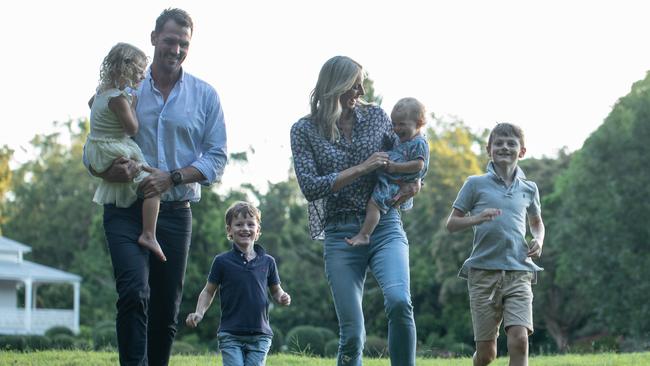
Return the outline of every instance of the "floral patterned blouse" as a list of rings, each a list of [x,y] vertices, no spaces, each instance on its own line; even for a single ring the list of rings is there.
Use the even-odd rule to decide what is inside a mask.
[[[332,187],[339,172],[363,162],[372,154],[379,151],[388,151],[399,143],[399,139],[395,133],[390,119],[380,107],[373,105],[355,107],[354,111],[356,119],[352,132],[351,141],[342,138],[332,143],[319,134],[317,127],[310,117],[303,117],[291,127],[291,144],[294,167],[300,188],[309,203],[309,219],[310,233],[313,239],[324,239],[323,229],[329,219],[351,214],[360,216],[364,213],[368,200],[376,182],[376,174],[367,174],[358,178],[353,182],[336,192],[332,192]]]

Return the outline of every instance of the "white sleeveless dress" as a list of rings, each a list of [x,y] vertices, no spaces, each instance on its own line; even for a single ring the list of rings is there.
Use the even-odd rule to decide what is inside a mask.
[[[125,91],[117,89],[109,89],[96,94],[91,108],[90,123],[90,133],[87,139],[85,149],[88,161],[93,169],[97,172],[102,172],[109,168],[114,160],[119,157],[126,157],[145,165],[147,165],[142,152],[133,139],[126,135],[118,118],[108,107],[109,100],[122,94],[131,103],[131,96]],[[129,207],[137,198],[137,186],[149,173],[142,170],[130,183],[112,183],[101,179],[92,201],[100,204],[114,204],[118,207]]]

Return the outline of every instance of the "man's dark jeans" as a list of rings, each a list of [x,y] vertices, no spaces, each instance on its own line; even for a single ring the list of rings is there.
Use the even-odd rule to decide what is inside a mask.
[[[149,251],[136,242],[142,231],[142,201],[138,200],[130,208],[118,208],[113,205],[104,205],[104,227],[113,266],[118,295],[116,324],[120,365],[168,365],[172,345],[177,329],[178,315],[182,294],[182,289],[191,237],[192,214],[188,203],[162,203],[157,223],[156,236],[167,258],[167,262],[162,262]]]

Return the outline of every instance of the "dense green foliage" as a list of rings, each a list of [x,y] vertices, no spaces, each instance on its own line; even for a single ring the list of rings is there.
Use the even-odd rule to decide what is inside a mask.
[[[649,348],[645,339],[650,331],[650,256],[644,255],[649,243],[650,182],[650,80],[636,82],[630,94],[620,99],[599,129],[572,155],[563,150],[554,158],[525,159],[520,163],[529,178],[539,185],[547,236],[541,264],[545,269],[535,289],[535,333],[531,338],[533,354],[572,350],[637,350]],[[81,148],[89,126],[85,119],[61,124],[61,134],[37,136],[32,140],[36,153],[32,160],[11,171],[6,167],[12,151],[0,149],[0,230],[3,235],[32,246],[31,260],[81,275],[81,321],[94,343],[109,346],[114,343],[112,328],[116,298],[110,260],[102,230],[102,208],[90,202],[96,182],[81,165]],[[468,175],[483,173],[487,159],[485,152],[486,131],[472,131],[460,121],[436,120],[426,133],[432,150],[429,172],[412,210],[403,214],[404,226],[410,240],[412,294],[421,356],[462,355],[471,352],[473,341],[465,283],[456,277],[458,269],[471,250],[472,230],[449,235],[443,226],[457,192]],[[205,283],[213,256],[230,248],[223,221],[224,210],[233,200],[246,199],[257,201],[262,212],[262,235],[259,241],[277,261],[284,288],[293,296],[292,306],[271,308],[271,322],[279,335],[285,335],[285,348],[295,327],[312,326],[337,331],[336,316],[323,272],[322,243],[310,240],[307,230],[306,204],[293,175],[285,181],[269,185],[263,193],[242,181],[242,187],[220,195],[210,188],[203,189],[201,202],[193,206],[193,234],[177,337],[186,349],[212,350],[219,317],[218,298],[197,329],[187,329],[181,322],[195,307],[197,297]],[[367,333],[378,346],[387,336],[387,325],[380,288],[369,275],[363,299]],[[38,307],[71,307],[72,289],[62,285],[39,287]],[[330,334],[319,341],[317,354],[328,354],[333,349]],[[239,164],[246,164],[246,153],[235,154]],[[64,336],[58,343],[69,344]]]

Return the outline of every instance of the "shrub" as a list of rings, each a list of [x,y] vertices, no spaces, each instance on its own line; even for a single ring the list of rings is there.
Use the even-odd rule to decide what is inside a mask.
[[[50,348],[51,344],[50,339],[44,336],[38,335],[29,335],[25,337],[26,350],[46,350]]]
[[[281,330],[272,325],[271,326],[274,335],[273,336],[271,347],[269,353],[280,353],[284,344],[284,336]]]
[[[328,328],[322,327],[317,327],[317,328],[322,335],[323,337],[324,342],[326,343],[331,340],[337,338],[337,336],[335,332]]]
[[[13,335],[7,335],[5,336],[0,336],[0,344],[3,351],[21,351],[25,350],[26,346],[26,342],[25,337],[21,336]]]
[[[378,358],[388,355],[388,344],[386,340],[382,338],[375,336],[368,336],[366,340],[363,352],[365,356]]]
[[[451,335],[449,334],[444,337],[440,337],[437,333],[433,332],[428,337],[423,347],[418,352],[418,356],[423,357],[449,358],[456,357],[462,357],[471,356],[474,351],[474,347],[465,343],[459,342]]]
[[[213,337],[208,343],[208,348],[209,352],[219,353],[219,342],[217,337]]]
[[[449,344],[448,351],[451,352],[454,356],[459,357],[467,357],[472,355],[474,351],[474,347],[471,346],[465,343],[459,342],[458,342],[450,345]]]
[[[93,341],[95,350],[112,349],[117,347],[117,336],[114,323],[99,322],[93,330]]]
[[[51,348],[62,349],[75,349],[75,338],[67,334],[56,334],[50,338],[51,342]]]
[[[172,354],[176,355],[181,354],[196,354],[197,352],[195,347],[191,344],[187,342],[183,341],[175,341],[172,346]]]
[[[332,358],[336,357],[338,352],[339,341],[340,340],[336,338],[330,340],[326,342],[324,349],[324,353],[325,357]]]
[[[45,336],[49,338],[53,338],[55,336],[60,334],[67,335],[74,338],[74,334],[72,330],[67,327],[63,326],[55,326],[50,328],[45,332]]]
[[[73,344],[74,349],[85,351],[90,351],[93,349],[91,340],[90,339],[82,338],[78,338],[74,340],[74,346]]]
[[[305,355],[324,356],[324,341],[322,332],[317,327],[311,326],[296,326],[289,331],[286,338],[286,343],[290,352]]]

